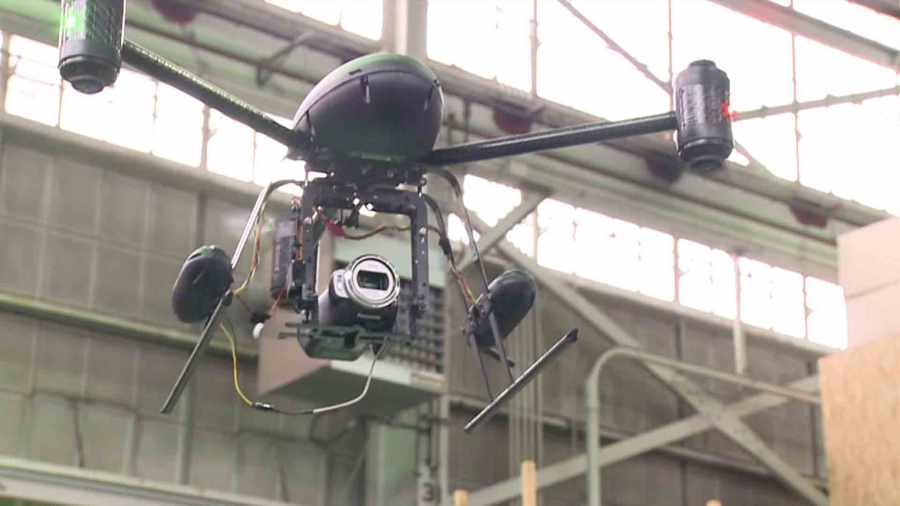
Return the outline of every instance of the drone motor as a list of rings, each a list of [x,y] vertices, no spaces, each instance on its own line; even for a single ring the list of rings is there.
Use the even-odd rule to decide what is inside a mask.
[[[385,53],[379,53],[355,59],[332,71],[315,86],[305,98],[296,112],[294,130],[303,136],[313,137],[318,147],[315,156],[306,155],[310,169],[342,172],[348,169],[352,173],[362,165],[386,165],[391,169],[425,156],[432,150],[441,125],[443,106],[443,97],[437,77],[429,68],[409,56]],[[332,163],[347,159],[355,160],[352,164]],[[376,170],[375,177],[384,177],[384,170]]]
[[[505,339],[530,311],[534,303],[536,295],[536,283],[531,275],[521,270],[509,270],[504,272],[490,283],[488,291],[479,298],[470,310],[469,321],[469,331],[474,337],[477,345],[482,348],[489,348],[497,345],[496,339]],[[500,335],[495,338],[489,320],[488,313],[484,308],[488,299],[497,321]]]
[[[190,254],[184,263],[174,284],[172,294],[172,306],[175,313],[181,322],[190,323],[196,322],[206,319],[213,312],[220,298],[226,294],[233,281],[233,273],[229,257],[222,248],[212,245],[206,245],[200,247]]]
[[[62,19],[59,42],[59,69],[61,77],[72,84],[75,89],[83,93],[92,94],[99,92],[116,81],[121,65],[121,52],[123,44],[126,0],[109,0],[99,1],[77,0],[64,0],[62,4]]]
[[[702,172],[707,172],[720,168],[731,152],[734,146],[731,124],[730,97],[730,82],[726,74],[710,60],[699,60],[691,63],[676,79],[675,103],[678,123],[677,130],[677,146],[679,155],[692,169]]]

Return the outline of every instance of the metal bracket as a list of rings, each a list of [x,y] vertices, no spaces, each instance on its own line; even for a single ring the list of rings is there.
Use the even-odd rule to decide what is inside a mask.
[[[311,40],[316,36],[316,32],[306,32],[294,38],[291,42],[268,57],[260,61],[256,68],[256,82],[257,86],[262,87],[266,85],[273,75],[272,67],[282,62],[293,50]]]
[[[428,230],[428,206],[421,193],[382,187],[374,187],[362,190],[324,180],[315,180],[310,182],[304,193],[301,208],[301,247],[303,252],[300,267],[300,298],[296,307],[306,313],[304,320],[308,323],[317,321],[317,301],[318,240],[322,232],[322,228],[317,228],[315,216],[319,208],[330,209],[353,209],[360,205],[365,205],[374,212],[404,215],[410,218],[410,227],[412,290],[408,334],[413,337],[418,334],[418,320],[427,308],[429,289]]]

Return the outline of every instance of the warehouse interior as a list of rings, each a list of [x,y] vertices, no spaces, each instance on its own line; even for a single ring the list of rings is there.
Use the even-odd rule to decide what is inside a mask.
[[[648,117],[676,110],[676,77],[694,61],[711,60],[728,75],[734,150],[718,170],[690,171],[680,161],[672,131],[447,166],[463,183],[459,199],[448,182],[429,174],[422,190],[440,205],[457,265],[451,266],[434,240],[426,253],[427,295],[414,338],[353,360],[310,358],[298,341],[252,319],[261,311],[274,320],[296,318],[272,292],[276,220],[304,200],[302,188],[274,190],[257,229],[258,261],[246,254],[233,271],[236,282],[258,273],[223,311],[237,346],[218,328],[171,413],[159,412],[205,324],[181,322],[173,311],[172,290],[188,254],[207,243],[233,254],[262,187],[273,181],[318,178],[278,142],[176,88],[123,63],[115,84],[94,95],[82,94],[60,77],[58,44],[64,0],[0,0],[0,505],[536,506],[884,506],[900,504],[897,409],[900,320],[891,303],[900,295],[900,178],[900,3],[886,0],[128,0],[125,38],[204,78],[291,128],[298,105],[331,71],[358,57],[383,51],[415,57],[435,73],[444,102],[435,149],[588,123]],[[528,273],[538,286],[534,305],[504,341],[514,372],[487,358],[482,373],[466,331],[468,301],[463,285],[482,293],[482,265],[489,280],[512,268]],[[410,320],[410,239],[397,215],[361,210],[358,233],[379,233],[361,242],[330,223],[319,244],[319,282],[366,253],[382,255],[398,269],[399,326]],[[463,428],[501,389],[575,327],[579,337],[474,431]],[[299,415],[248,408],[233,387],[269,404],[304,410],[355,397],[372,376],[365,403],[333,412]]]

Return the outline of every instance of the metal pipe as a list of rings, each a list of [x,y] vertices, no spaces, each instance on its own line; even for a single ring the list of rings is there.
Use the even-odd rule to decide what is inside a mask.
[[[163,405],[160,412],[168,415],[173,409],[193,373],[194,369],[199,358],[209,343],[213,335],[212,331],[217,321],[219,316],[226,304],[227,296],[222,296],[206,323],[193,349]],[[274,190],[280,187],[293,182],[292,180],[278,180],[270,183],[261,190],[242,233],[231,259],[231,266],[232,270],[237,268],[244,248],[266,201]]]
[[[866,100],[883,97],[896,95],[900,95],[900,85],[897,86],[844,95],[834,96],[829,95],[821,99],[799,102],[796,101],[791,103],[782,105],[769,107],[765,106],[752,110],[735,112],[733,121],[740,121],[759,118],[763,118],[786,113],[795,113],[806,110],[844,104],[855,103],[859,103]]]
[[[719,380],[795,400],[812,404],[822,404],[819,396],[795,389],[767,383],[706,367],[687,363],[671,358],[648,353],[635,348],[619,346],[605,351],[596,361],[585,383],[587,414],[587,492],[589,506],[601,506],[600,447],[600,422],[599,377],[605,365],[613,359],[619,357],[628,357],[637,359],[644,363],[656,364],[703,377]]]
[[[735,295],[735,312],[732,324],[732,333],[734,350],[735,372],[739,375],[744,375],[747,370],[747,353],[746,336],[744,332],[742,320],[742,275],[740,265],[740,255],[736,252],[731,254],[734,267]]]
[[[509,386],[502,392],[489,404],[466,424],[464,431],[468,433],[495,414],[499,407],[509,398],[520,390],[548,363],[559,353],[565,349],[569,344],[574,343],[577,339],[578,329],[573,329],[561,338],[526,370]]]
[[[530,32],[531,72],[531,93],[533,97],[538,97],[538,60],[540,41],[538,37],[538,0],[533,0],[532,5],[532,12],[530,22]]]
[[[674,111],[662,114],[619,121],[591,123],[562,128],[553,130],[508,136],[446,148],[434,150],[422,163],[431,165],[445,165],[478,161],[545,150],[599,142],[620,138],[668,131],[677,129],[677,120]]]
[[[287,45],[277,51],[267,58],[260,61],[256,70],[256,77],[257,85],[261,87],[265,85],[270,79],[275,72],[267,69],[273,66],[280,60],[284,58],[299,46],[307,42],[315,36],[315,32],[303,32]]]
[[[195,98],[235,120],[287,146],[293,150],[302,149],[308,145],[308,139],[289,128],[282,125],[262,111],[188,71],[171,63],[147,49],[129,40],[125,40],[122,50],[122,60],[135,68],[160,81],[170,85]]]
[[[585,26],[599,37],[610,49],[618,54],[631,64],[634,68],[668,95],[672,108],[673,99],[671,63],[671,57],[669,61],[669,82],[664,81],[659,78],[650,70],[649,66],[639,60],[597,26],[568,0],[556,0]],[[768,171],[745,147],[735,140],[734,145],[734,150],[747,158],[751,165],[756,168],[762,168]],[[671,54],[671,39],[669,45]],[[671,26],[669,32],[671,36]]]
[[[671,84],[660,79],[650,70],[647,65],[637,59],[614,40],[595,24],[585,15],[580,11],[568,0],[557,0],[570,14],[576,18],[587,28],[600,38],[610,49],[618,54],[627,61],[646,78],[668,93],[672,92]]]
[[[900,67],[900,50],[870,39],[848,30],[838,27],[794,9],[766,0],[711,0],[716,3],[735,11],[786,31],[795,33],[806,38],[895,71]]]
[[[193,335],[185,332],[128,320],[80,309],[66,307],[26,297],[0,293],[0,311],[63,324],[87,330],[127,337],[184,348],[192,345],[195,339]],[[239,359],[255,358],[255,351],[244,348],[238,348]],[[220,352],[228,351],[223,347],[216,347]]]
[[[855,3],[879,13],[884,15],[893,17],[900,21],[900,2],[880,0],[850,0],[851,3]]]

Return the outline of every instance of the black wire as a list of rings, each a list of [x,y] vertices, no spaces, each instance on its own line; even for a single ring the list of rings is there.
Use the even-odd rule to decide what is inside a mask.
[[[507,356],[495,314],[491,305],[491,295],[485,267],[481,257],[477,242],[474,236],[470,213],[464,201],[463,190],[457,178],[451,173],[442,167],[438,167],[431,171],[446,179],[453,188],[456,194],[465,219],[466,230],[473,250],[473,255],[474,261],[478,266],[481,279],[483,283],[484,293],[483,295],[488,305],[488,310],[487,312],[494,340],[500,350],[502,359],[510,380],[510,384],[514,383],[514,378],[511,369],[507,360]]]
[[[439,205],[435,199],[429,195],[425,194],[421,194],[423,199],[431,209],[435,217],[439,231],[439,245],[444,253],[455,269],[457,265],[457,260],[453,254],[446,223],[443,217],[443,213]]]
[[[446,224],[443,217],[443,213],[438,204],[436,200],[432,196],[423,193],[421,196],[429,206],[433,212],[438,223],[438,226],[442,231],[445,236],[447,231]]]
[[[468,314],[471,307],[468,300],[469,293],[467,293],[468,287],[464,286],[464,282],[458,268],[458,262],[452,250],[452,245],[448,235],[446,223],[443,217],[443,213],[437,201],[432,196],[423,193],[422,197],[435,215],[439,230],[439,246],[450,264],[452,273],[457,282],[457,285],[460,291],[465,309]],[[451,183],[455,190],[459,190],[458,182],[454,178],[455,183]],[[449,178],[454,177],[448,173]]]
[[[486,295],[489,291],[489,284],[485,267],[482,261],[477,242],[474,237],[473,229],[469,212],[464,202],[463,189],[455,175],[442,167],[433,167],[428,171],[438,175],[447,181],[453,189],[457,197],[459,205],[461,208],[469,241],[473,249],[473,255],[475,262],[479,267],[479,271]]]

